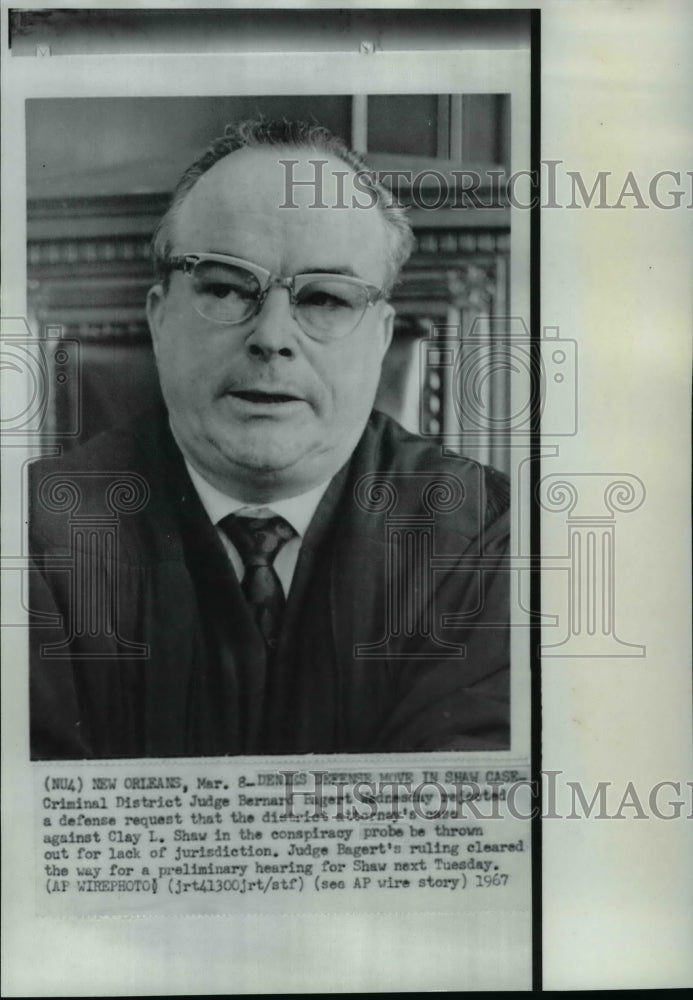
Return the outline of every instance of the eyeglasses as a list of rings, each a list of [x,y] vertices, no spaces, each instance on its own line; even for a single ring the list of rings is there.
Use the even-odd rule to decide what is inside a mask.
[[[238,325],[248,321],[259,313],[273,285],[286,288],[289,293],[292,316],[307,335],[318,341],[328,341],[343,338],[355,330],[368,308],[385,296],[382,290],[358,278],[332,273],[308,273],[282,279],[259,265],[231,256],[211,253],[187,253],[162,262],[167,270],[180,270],[191,279],[194,308],[200,316],[210,321],[227,325]]]

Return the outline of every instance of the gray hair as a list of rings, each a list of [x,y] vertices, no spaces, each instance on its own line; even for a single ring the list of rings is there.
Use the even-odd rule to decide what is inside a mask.
[[[153,235],[151,248],[156,277],[166,286],[170,273],[165,263],[173,255],[173,225],[178,211],[184,199],[200,177],[225,156],[247,147],[306,147],[338,157],[356,173],[363,174],[365,183],[374,193],[376,202],[385,223],[389,252],[385,292],[390,293],[400,270],[412,252],[414,239],[405,209],[398,204],[392,192],[378,181],[361,156],[352,150],[338,137],[322,126],[302,121],[281,120],[271,121],[258,118],[229,125],[183,173],[174,189],[168,209],[160,221]]]

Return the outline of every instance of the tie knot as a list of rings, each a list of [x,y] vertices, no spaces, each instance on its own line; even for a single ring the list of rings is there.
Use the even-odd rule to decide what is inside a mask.
[[[268,518],[256,517],[248,517],[231,514],[220,521],[219,525],[237,549],[246,567],[253,566],[271,566],[277,554],[284,544],[297,534],[292,526],[281,516],[273,516]]]

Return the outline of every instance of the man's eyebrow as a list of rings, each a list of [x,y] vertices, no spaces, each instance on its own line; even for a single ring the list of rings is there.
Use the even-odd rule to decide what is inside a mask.
[[[349,265],[338,266],[328,267],[315,266],[302,268],[297,274],[303,275],[308,274],[339,274],[352,277],[360,277],[354,269]],[[211,250],[205,252],[214,254],[223,257],[235,257],[240,260],[246,259],[224,251]],[[249,260],[248,263],[254,263]]]
[[[307,274],[339,274],[354,277],[359,277],[351,266],[345,265],[346,266],[324,267],[306,267],[298,273],[302,275]]]

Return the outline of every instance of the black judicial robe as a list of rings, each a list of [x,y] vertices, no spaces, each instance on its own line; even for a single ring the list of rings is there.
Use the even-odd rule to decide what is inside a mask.
[[[120,758],[242,754],[499,749],[509,746],[508,559],[508,483],[502,474],[462,457],[442,457],[440,448],[411,435],[384,415],[374,411],[353,457],[329,485],[302,544],[276,652],[269,658],[215,529],[201,505],[161,409],[120,430],[105,432],[59,459],[43,459],[30,468],[31,752],[34,759]]]

